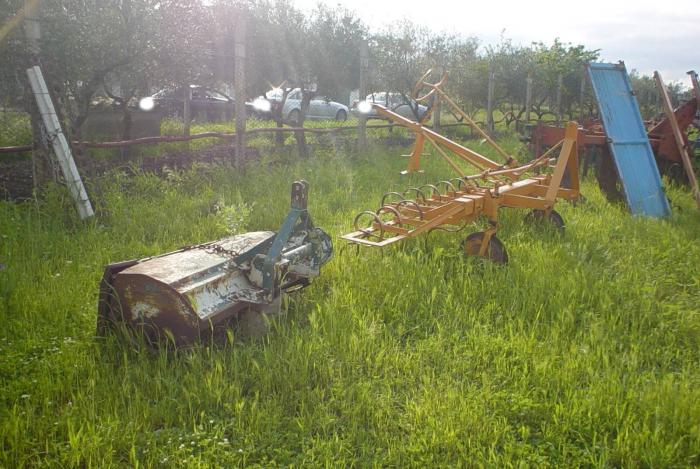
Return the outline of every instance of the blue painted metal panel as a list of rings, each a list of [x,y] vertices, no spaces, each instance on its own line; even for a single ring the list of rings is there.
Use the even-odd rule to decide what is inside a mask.
[[[629,78],[624,64],[591,63],[588,67],[588,72],[593,89],[597,99],[603,126],[608,137],[610,150],[619,174],[629,208],[633,214],[641,214],[657,217],[663,217],[670,214],[670,208],[662,184],[658,169],[639,110],[638,104],[633,92]]]

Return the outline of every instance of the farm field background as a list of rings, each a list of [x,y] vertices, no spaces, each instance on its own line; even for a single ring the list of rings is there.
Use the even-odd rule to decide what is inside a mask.
[[[576,207],[557,204],[567,224],[565,234],[523,223],[524,211],[504,210],[499,235],[509,252],[510,264],[503,267],[463,257],[459,245],[471,229],[458,233],[438,233],[381,251],[346,249],[338,236],[350,230],[356,212],[376,208],[383,193],[446,178],[452,172],[437,158],[425,158],[426,173],[402,178],[406,149],[373,149],[362,155],[325,151],[303,160],[267,155],[241,172],[226,167],[202,166],[160,177],[144,173],[129,177],[117,171],[88,183],[99,216],[86,223],[78,221],[66,191],[53,187],[39,200],[0,204],[0,312],[4,324],[0,333],[0,466],[103,467],[443,466],[511,466],[680,467],[700,465],[700,217],[686,188],[668,188],[674,215],[665,221],[629,217],[626,208],[608,204],[592,180],[583,181],[587,202]],[[273,321],[270,334],[257,342],[230,341],[191,349],[158,351],[133,346],[114,336],[95,338],[98,281],[106,263],[152,255],[244,231],[278,228],[289,207],[289,188],[297,177],[310,181],[310,213],[316,223],[334,236],[335,256],[309,288],[289,298],[287,314]],[[510,151],[523,152],[514,136],[501,141]],[[473,148],[495,158],[494,154],[479,145]]]

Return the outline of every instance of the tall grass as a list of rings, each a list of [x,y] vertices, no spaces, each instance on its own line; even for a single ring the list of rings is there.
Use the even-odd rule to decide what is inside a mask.
[[[18,146],[31,144],[32,140],[32,134],[30,118],[28,114],[23,112],[17,111],[13,109],[0,107],[0,147],[13,146]],[[15,157],[17,154],[9,154],[11,157]],[[0,154],[6,158],[8,154]]]
[[[143,173],[129,178],[122,175],[90,182],[99,216],[85,224],[76,219],[66,192],[56,187],[41,200],[18,204],[0,203],[0,285],[0,435],[0,466],[110,467],[353,466],[597,466],[683,467],[700,465],[700,219],[686,190],[670,188],[674,214],[664,221],[630,217],[624,207],[608,205],[593,182],[584,182],[585,205],[558,207],[567,223],[566,234],[524,224],[522,210],[503,210],[500,236],[509,251],[510,264],[504,268],[461,256],[459,241],[469,233],[439,233],[382,251],[346,249],[337,236],[349,230],[356,211],[376,207],[383,192],[442,179],[451,172],[438,158],[425,158],[426,174],[399,177],[406,159],[376,148],[361,156],[328,152],[307,160],[283,161],[270,157],[242,172],[220,167],[201,167],[160,178]],[[277,228],[288,209],[290,182],[302,177],[311,182],[310,211],[316,223],[334,235],[336,255],[310,287],[288,300],[288,314],[274,321],[271,333],[258,342],[155,351],[130,346],[113,337],[95,339],[97,287],[105,263],[150,255],[240,231]],[[518,142],[510,138],[505,145],[517,152]]]

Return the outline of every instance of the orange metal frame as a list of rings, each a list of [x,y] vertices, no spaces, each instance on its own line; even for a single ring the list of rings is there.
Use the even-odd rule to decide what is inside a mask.
[[[423,86],[431,87],[431,91],[416,101],[425,101],[432,95],[447,102],[483,135],[506,158],[506,163],[500,164],[443,136],[424,126],[429,114],[419,122],[412,121],[392,112],[380,105],[373,105],[378,112],[392,121],[409,129],[416,134],[416,142],[412,153],[407,172],[418,170],[424,143],[428,141],[459,175],[459,177],[406,190],[403,194],[392,192],[385,194],[378,210],[361,212],[354,220],[355,230],[341,237],[357,245],[381,247],[423,234],[443,226],[455,226],[473,222],[482,217],[488,218],[490,226],[481,236],[476,247],[465,246],[467,253],[495,259],[489,253],[498,224],[498,209],[502,207],[528,208],[549,220],[557,198],[574,201],[579,199],[578,156],[577,146],[578,126],[574,121],[567,125],[564,139],[546,153],[532,161],[521,165],[504,151],[445,95],[441,88],[447,77],[446,73],[438,84],[424,83],[425,75],[414,90],[414,97]],[[448,151],[481,171],[470,176],[448,155]],[[523,177],[536,168],[549,168],[554,170],[546,173]],[[569,188],[562,187],[562,181],[567,170],[569,174]],[[370,224],[366,228],[359,227],[362,218],[369,218]],[[549,158],[557,149],[561,149],[556,159]],[[412,199],[405,197],[415,195]]]

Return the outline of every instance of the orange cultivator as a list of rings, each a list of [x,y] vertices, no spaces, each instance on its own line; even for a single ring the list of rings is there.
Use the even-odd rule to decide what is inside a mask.
[[[500,207],[532,208],[531,220],[548,220],[562,230],[564,224],[563,219],[554,209],[556,199],[564,199],[574,202],[580,197],[578,173],[577,124],[572,122],[567,125],[564,139],[537,159],[521,165],[493,142],[441,89],[447,77],[446,73],[438,84],[425,83],[426,73],[414,90],[414,96],[418,102],[425,102],[432,97],[444,100],[506,158],[506,164],[499,164],[437,133],[423,125],[427,117],[420,122],[411,121],[377,104],[372,104],[376,111],[397,124],[408,128],[416,134],[416,141],[407,172],[419,170],[419,160],[425,141],[429,142],[460,176],[456,178],[409,189],[402,193],[390,192],[383,196],[378,210],[361,212],[354,220],[355,231],[341,237],[357,245],[381,247],[439,229],[446,229],[473,222],[482,217],[488,220],[490,228],[469,235],[463,242],[464,254],[480,256],[499,263],[506,263],[508,258],[505,247],[495,235],[498,225],[498,211]],[[476,174],[466,175],[462,168],[450,157],[449,152],[480,170]],[[426,86],[432,89],[424,96],[418,97],[419,90]],[[566,172],[568,172],[568,188],[561,187]],[[558,158],[549,158],[558,149]],[[531,174],[535,169],[541,174]]]

